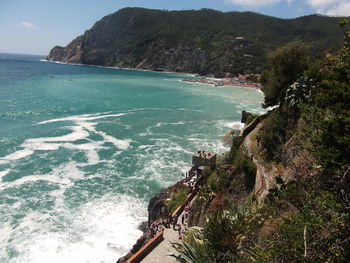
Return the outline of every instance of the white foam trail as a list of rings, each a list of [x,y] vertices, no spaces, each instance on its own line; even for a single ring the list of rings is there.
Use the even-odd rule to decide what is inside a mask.
[[[98,134],[104,138],[106,142],[109,142],[113,144],[118,148],[122,150],[124,150],[128,149],[132,140],[130,139],[121,140],[114,137],[106,134],[106,133],[101,131],[97,131],[95,127],[97,123],[89,122],[88,121],[112,117],[120,117],[128,114],[129,113],[108,114],[100,115],[103,113],[98,113],[96,114],[89,114],[73,116],[64,118],[54,119],[38,123],[38,125],[40,125],[55,122],[68,121],[72,121],[76,123],[76,124],[92,133]]]
[[[183,121],[178,121],[180,122],[168,123],[164,122],[160,122],[156,123],[157,124],[151,127],[151,128],[162,127],[160,126],[171,125],[183,125],[187,123]],[[194,123],[192,122],[188,122],[188,124],[190,123]]]
[[[129,114],[127,113],[109,114],[101,113],[97,113],[95,114],[91,114],[77,115],[63,118],[59,118],[45,121],[39,122],[38,125],[39,125],[56,122],[69,121],[88,121],[106,118],[113,117],[118,117],[123,116]],[[103,114],[105,115],[100,115]]]
[[[244,123],[239,122],[235,121],[237,122],[225,121],[219,121],[219,125],[225,127],[227,127],[231,129],[242,130],[244,127]]]
[[[97,150],[107,149],[107,147],[102,146],[103,142],[103,141],[99,142],[93,142],[82,144],[76,144],[66,143],[61,146],[68,149],[79,150],[84,151],[88,160],[87,164],[83,165],[79,165],[79,166],[92,165],[98,164],[100,161],[101,163]]]
[[[100,161],[98,155],[97,150],[102,149],[101,145],[107,142],[111,143],[120,150],[126,150],[130,147],[131,139],[120,140],[101,131],[97,131],[95,127],[98,124],[90,121],[106,118],[123,116],[130,113],[122,113],[113,114],[107,113],[86,114],[54,119],[37,123],[40,125],[57,122],[70,121],[76,125],[74,126],[63,127],[72,131],[72,132],[66,135],[55,137],[47,137],[27,139],[23,142],[21,146],[23,149],[17,151],[0,158],[0,164],[4,164],[30,156],[36,151],[52,151],[57,150],[61,147],[65,148],[81,150],[85,151],[88,161],[88,165],[92,165],[96,164]],[[67,144],[67,142],[72,142],[89,138],[89,134],[97,134],[103,137],[104,141],[96,143],[87,143],[80,145]]]
[[[4,157],[0,159],[1,163],[1,164],[5,164],[9,162],[10,161],[17,160],[28,156],[34,153],[32,150],[28,149],[23,149],[25,150],[20,150],[13,153],[9,154]]]
[[[72,126],[68,127],[64,127],[66,128],[73,131],[72,133],[65,135],[57,137],[47,137],[39,138],[27,139],[22,145],[23,148],[29,149],[33,151],[42,150],[56,150],[59,148],[60,144],[52,144],[49,142],[71,142],[84,139],[88,137],[89,133],[82,127],[78,126]]]
[[[65,127],[73,131],[72,133],[62,136],[56,137],[52,137],[34,138],[25,140],[21,147],[25,149],[19,150],[13,153],[9,154],[4,157],[0,158],[0,162],[6,163],[27,157],[31,155],[36,151],[47,151],[58,150],[61,144],[57,143],[50,143],[52,142],[56,142],[75,141],[89,137],[89,133],[82,128],[84,127],[74,126],[69,127]]]
[[[44,181],[50,182],[58,185],[62,187],[66,188],[72,185],[73,181],[84,178],[84,173],[78,169],[78,164],[74,161],[72,161],[61,165],[57,167],[51,172],[47,174],[41,175],[43,174],[37,174],[24,176],[16,180],[9,182],[2,182],[0,185],[0,190],[13,187],[17,187],[23,184],[26,184],[31,182]]]
[[[7,174],[11,172],[11,169],[6,169],[8,170],[0,171],[0,179],[1,181],[2,177],[6,176]]]

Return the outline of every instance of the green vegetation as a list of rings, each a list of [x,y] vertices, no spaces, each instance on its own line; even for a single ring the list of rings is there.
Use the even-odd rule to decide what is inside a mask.
[[[172,193],[171,198],[172,199],[168,202],[167,207],[170,215],[171,214],[186,200],[186,198],[190,192],[190,189],[188,188],[181,188],[176,192]]]
[[[262,152],[262,156],[268,161],[274,160],[277,161],[281,159],[282,149],[283,145],[286,140],[288,123],[289,122],[287,113],[283,112],[277,109],[271,112],[264,122],[264,125],[260,131],[258,135],[260,139],[260,151]]]
[[[226,72],[234,74],[243,73],[260,73],[263,69],[269,53],[291,41],[302,41],[308,45],[310,54],[319,54],[332,46],[338,47],[341,40],[341,32],[337,27],[336,18],[314,15],[307,16],[294,19],[280,19],[250,12],[223,12],[207,9],[198,10],[176,11],[153,10],[140,8],[125,8],[103,18],[81,36],[74,40],[66,48],[56,47],[50,52],[49,59],[69,61],[82,51],[80,61],[81,63],[98,65],[140,68],[158,70],[178,71],[204,74],[213,74],[224,77]],[[283,84],[291,84],[287,78]],[[299,59],[298,50],[294,59]],[[293,67],[284,69],[294,71]],[[267,103],[276,103],[268,100]]]
[[[191,262],[202,263],[207,262],[207,256],[206,245],[204,242],[204,237],[202,228],[196,227],[191,227],[187,232],[183,242],[177,242],[171,243],[174,249],[173,253],[169,255],[174,258],[181,262]]]
[[[299,78],[307,67],[306,47],[302,43],[298,42],[294,42],[282,47],[278,49],[268,57],[268,67],[263,71],[261,79],[263,86],[262,90],[265,95],[265,100],[263,106],[266,107],[277,105],[284,101],[285,94],[287,89],[295,80]]]
[[[183,244],[176,246],[179,252],[184,252],[183,246],[196,244],[196,249],[191,250],[192,258],[183,258],[178,262],[267,262],[348,262],[350,257],[350,126],[350,31],[346,29],[347,21],[340,21],[344,34],[344,45],[338,52],[328,53],[324,59],[307,63],[292,77],[276,92],[270,92],[267,102],[272,104],[277,102],[281,105],[271,112],[265,120],[258,135],[260,154],[268,161],[281,166],[283,177],[276,177],[276,183],[262,202],[257,202],[244,181],[255,171],[240,138],[234,136],[231,150],[222,163],[209,178],[204,188],[211,189],[211,198],[204,202],[199,200],[194,205],[193,210],[205,211],[207,220],[202,224],[204,230],[195,235],[189,230]],[[270,71],[269,79],[288,79],[283,76],[277,76],[273,74],[285,74],[281,71]],[[292,168],[297,172],[292,176],[286,173],[287,168]],[[292,162],[293,156],[303,163]],[[281,60],[276,66],[286,63]],[[289,151],[286,158],[285,154],[287,147]],[[268,70],[274,67],[269,65]]]
[[[252,114],[248,116],[247,119],[245,123],[246,126],[253,122],[254,119],[260,115]]]

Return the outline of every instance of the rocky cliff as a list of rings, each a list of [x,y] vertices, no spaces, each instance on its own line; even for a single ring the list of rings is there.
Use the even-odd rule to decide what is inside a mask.
[[[125,8],[103,18],[92,27],[65,47],[56,46],[50,52],[47,58],[49,60],[76,63],[164,71],[172,71],[221,75],[226,71],[234,74],[246,72],[260,72],[269,52],[286,43],[293,41],[303,41],[310,45],[310,52],[316,53],[338,44],[342,34],[337,27],[337,18],[319,16],[315,15],[288,20],[275,18],[249,12],[232,12],[226,13],[205,9],[198,11],[166,11],[137,8]]]

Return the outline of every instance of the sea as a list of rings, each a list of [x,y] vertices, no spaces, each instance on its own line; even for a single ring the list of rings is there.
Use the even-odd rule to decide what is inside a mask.
[[[44,61],[43,56],[0,54],[0,263],[62,263],[112,263],[127,252],[142,233],[138,228],[140,223],[147,220],[147,202],[161,189],[178,181],[191,165],[191,157],[198,149],[216,152],[220,156],[230,148],[225,144],[223,138],[230,130],[243,128],[240,122],[242,109],[255,113],[262,113],[261,103],[263,99],[262,92],[253,89],[237,87],[214,87],[209,85],[183,82],[183,78],[196,78],[190,75],[129,70],[82,65],[73,65]]]

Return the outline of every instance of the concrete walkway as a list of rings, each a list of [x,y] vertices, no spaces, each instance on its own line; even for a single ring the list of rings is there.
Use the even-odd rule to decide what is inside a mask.
[[[140,262],[143,263],[174,263],[177,261],[173,258],[167,255],[172,254],[171,249],[171,242],[178,242],[179,238],[178,231],[173,230],[172,226],[171,224],[171,228],[165,228],[164,231],[164,240],[149,254]],[[181,224],[181,219],[183,215],[183,213],[179,216],[178,221],[179,225],[180,224],[182,229],[184,229],[186,225]]]

